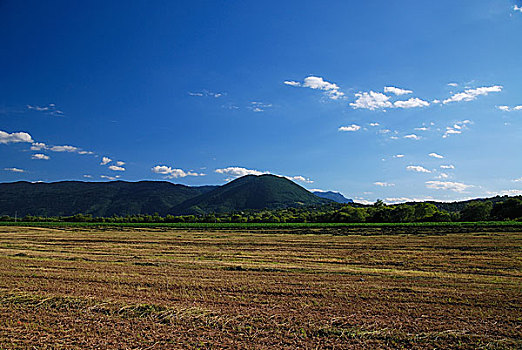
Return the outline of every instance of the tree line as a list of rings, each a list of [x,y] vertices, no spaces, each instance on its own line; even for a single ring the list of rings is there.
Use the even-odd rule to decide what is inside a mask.
[[[513,220],[522,221],[522,196],[495,202],[478,200],[467,203],[461,210],[452,212],[440,209],[432,203],[412,203],[392,205],[386,205],[382,200],[377,200],[373,205],[343,204],[334,203],[317,207],[305,207],[270,210],[251,210],[227,213],[199,215],[176,215],[142,214],[106,217],[94,217],[89,214],[78,214],[71,216],[63,216],[47,217],[27,215],[22,218],[15,218],[8,216],[1,216],[0,221],[51,222],[90,222],[113,223],[213,223],[294,223],[391,223],[430,222],[451,222],[498,221]]]

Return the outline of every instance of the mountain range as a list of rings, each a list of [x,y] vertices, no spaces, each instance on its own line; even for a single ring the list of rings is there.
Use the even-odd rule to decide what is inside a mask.
[[[65,181],[50,183],[17,182],[0,184],[0,215],[19,216],[31,215],[40,216],[71,216],[79,213],[102,217],[157,213],[163,216],[169,214],[174,215],[220,213],[253,209],[275,209],[291,207],[314,206],[332,203],[332,199],[324,198],[312,193],[295,183],[283,177],[268,174],[259,176],[251,175],[244,176],[221,186],[188,186],[162,181],[151,181],[129,182],[122,181],[102,182]]]

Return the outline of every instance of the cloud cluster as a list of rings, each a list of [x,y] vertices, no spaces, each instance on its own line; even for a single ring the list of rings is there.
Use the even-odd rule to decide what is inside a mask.
[[[181,169],[178,169],[174,168],[164,165],[157,165],[152,168],[151,169],[152,172],[159,174],[165,175],[166,178],[181,178],[189,176],[205,176],[205,174],[193,172],[194,171],[187,171],[187,172]]]
[[[24,173],[25,171],[25,170],[13,167],[11,168],[4,168],[5,171],[7,171],[19,173]]]
[[[90,155],[94,154],[94,152],[82,150],[82,149],[74,146],[66,145],[61,145],[53,146],[40,142],[33,142],[30,149],[34,151],[38,151],[45,150],[56,152],[64,152],[75,153],[83,155]]]
[[[63,111],[57,109],[55,104],[53,103],[50,104],[46,106],[39,106],[27,105],[27,109],[39,112],[43,112],[49,115],[58,116],[64,116],[64,115]]]
[[[396,87],[391,86],[388,86],[384,87],[384,92],[387,93],[392,93],[396,95],[402,95],[414,93],[412,92],[414,91],[410,90],[403,89]]]
[[[442,190],[450,190],[456,192],[462,193],[463,192],[467,189],[474,186],[461,183],[457,182],[441,181],[427,181],[426,183],[426,187],[431,189]]]
[[[338,131],[352,132],[360,130],[362,128],[359,125],[353,124],[349,126],[343,126],[339,127]]]
[[[227,94],[225,93],[217,93],[206,90],[201,91],[203,92],[189,92],[187,93],[191,96],[202,97],[211,97],[218,98],[223,96]]]
[[[422,166],[416,165],[411,165],[406,167],[407,170],[412,171],[426,173],[431,173],[431,171],[427,169]]]
[[[25,132],[19,132],[9,133],[4,131],[0,131],[0,144],[17,143],[32,143],[33,141],[32,136],[29,134]]]
[[[457,93],[453,95],[449,98],[444,100],[442,104],[447,104],[453,102],[470,101],[474,100],[479,96],[483,95],[487,95],[492,92],[502,92],[503,87],[499,85],[494,85],[496,86],[482,87],[472,89],[468,89],[463,92]]]
[[[374,182],[374,185],[381,187],[390,187],[395,186],[395,184],[386,182]]]
[[[461,134],[467,127],[467,125],[473,123],[469,120],[462,120],[464,121],[459,121],[453,124],[453,126],[446,127],[446,129],[442,137],[446,138],[453,134]]]
[[[500,105],[502,106],[497,106],[498,109],[506,112],[517,111],[522,111],[522,105],[518,105],[513,107],[505,106],[507,105]]]
[[[321,77],[313,76],[308,76],[302,82],[294,81],[284,81],[284,84],[295,87],[302,87],[309,88],[317,90],[321,90],[331,99],[336,100],[345,98],[345,94],[339,90],[340,88],[337,84],[329,82],[325,80]]]
[[[43,154],[34,154],[30,157],[33,159],[40,160],[48,160],[51,158],[47,155]]]
[[[268,103],[258,102],[254,102],[251,102],[251,106],[246,107],[254,112],[264,112],[266,108],[270,108],[274,105]]]

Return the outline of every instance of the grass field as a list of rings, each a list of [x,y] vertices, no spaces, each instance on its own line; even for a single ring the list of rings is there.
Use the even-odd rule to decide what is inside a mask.
[[[514,349],[522,347],[522,231],[430,234],[372,234],[367,229],[362,236],[350,230],[350,235],[328,234],[322,229],[320,234],[292,234],[291,230],[233,230],[175,229],[167,227],[84,227],[78,226],[28,227],[0,226],[0,348],[74,349],[79,348],[163,349],[204,348],[300,348],[304,349],[327,348],[410,348]]]

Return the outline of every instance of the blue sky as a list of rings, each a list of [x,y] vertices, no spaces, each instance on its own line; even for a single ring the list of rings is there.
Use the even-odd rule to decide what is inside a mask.
[[[7,1],[0,2],[0,181],[57,181],[164,180],[191,185],[220,184],[244,174],[267,172],[288,177],[309,189],[336,190],[363,203],[381,198],[391,203],[415,199],[453,200],[502,194],[522,194],[522,2],[506,0],[476,1],[288,1],[180,1],[132,2]]]

